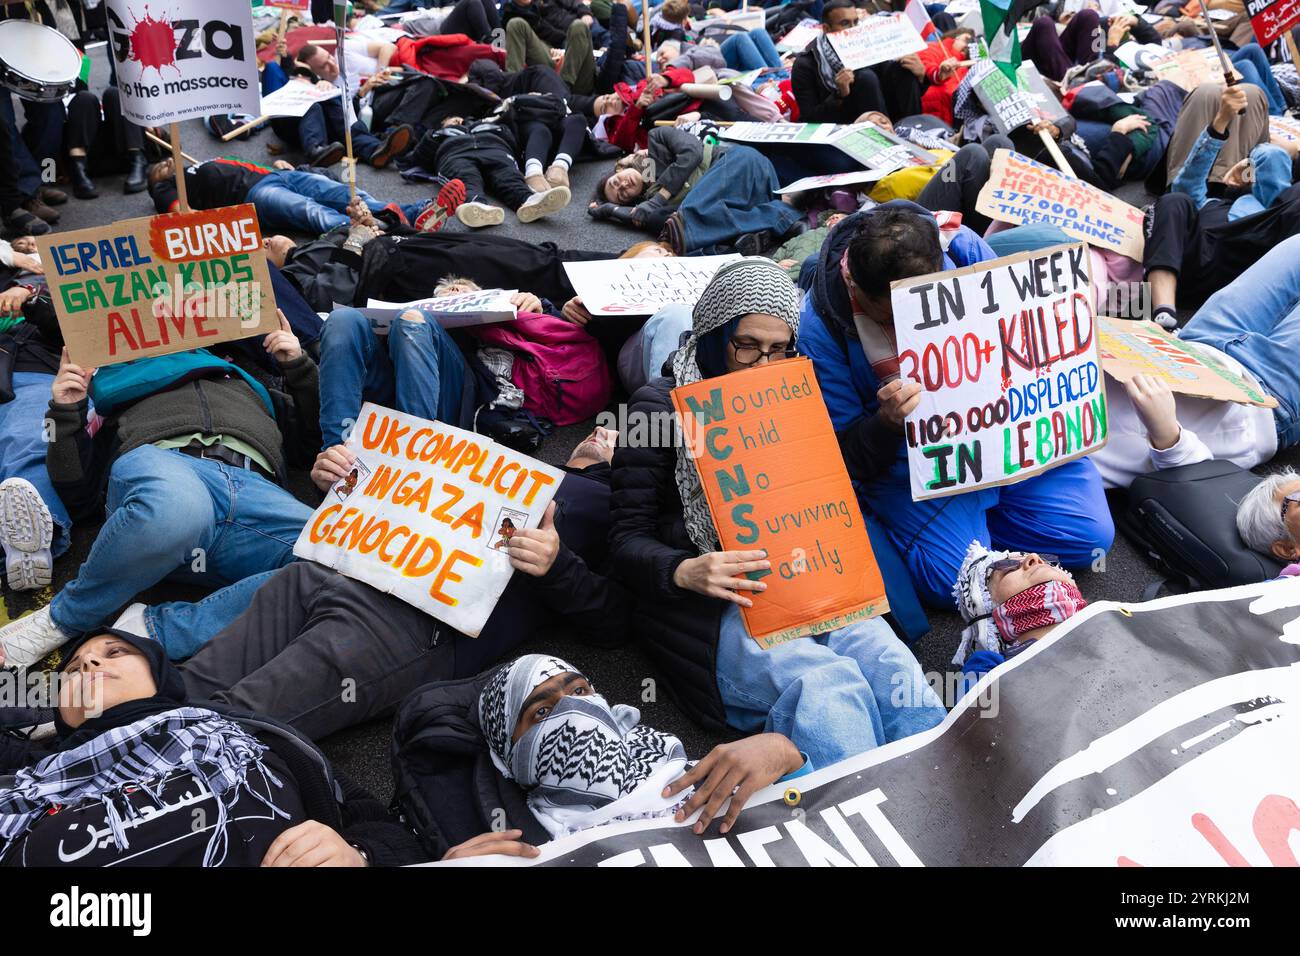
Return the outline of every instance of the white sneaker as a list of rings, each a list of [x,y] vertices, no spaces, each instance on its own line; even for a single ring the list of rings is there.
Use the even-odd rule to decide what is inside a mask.
[[[478,228],[501,224],[504,220],[504,212],[502,208],[485,203],[477,202],[464,202],[457,208],[456,215],[459,221],[472,228]]]
[[[1,628],[0,629],[0,644],[5,656],[3,665],[7,667],[28,668],[74,637],[71,633],[66,632],[53,622],[48,605]]]
[[[112,625],[115,630],[122,630],[141,637],[150,637],[145,621],[144,613],[149,606],[140,602],[136,602],[127,607]]]
[[[543,192],[535,193],[526,200],[517,211],[517,217],[520,223],[529,223],[554,213],[568,205],[571,197],[570,190],[563,186],[555,186]]]
[[[14,476],[0,483],[0,545],[4,551],[8,584],[11,589],[17,591],[37,589],[51,584],[53,559],[51,549],[53,526],[51,514],[36,488],[29,481]]]

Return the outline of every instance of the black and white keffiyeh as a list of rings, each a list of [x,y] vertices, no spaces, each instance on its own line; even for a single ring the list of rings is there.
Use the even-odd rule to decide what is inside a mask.
[[[499,670],[479,697],[480,724],[487,739],[494,764],[507,778],[515,780],[526,792],[530,810],[553,837],[613,820],[658,815],[668,812],[682,797],[664,798],[661,793],[665,785],[686,770],[687,757],[679,738],[639,725],[640,711],[627,705],[610,706],[600,694],[565,695],[515,742],[510,742],[524,702],[537,686],[559,673],[581,673],[563,661],[543,655],[528,655]]]
[[[953,592],[957,608],[966,626],[962,631],[959,646],[951,663],[961,667],[970,654],[978,650],[1001,652],[1002,647],[1000,636],[991,616],[996,604],[990,591],[989,582],[993,562],[1012,556],[1010,551],[990,551],[978,541],[972,541],[958,573]]]
[[[101,801],[117,847],[128,848],[127,826],[111,797],[126,786],[137,787],[159,804],[164,779],[174,771],[187,771],[213,796],[219,814],[203,859],[203,866],[220,866],[228,849],[226,829],[228,810],[244,791],[287,820],[289,815],[247,785],[248,772],[255,767],[276,787],[284,786],[261,761],[268,748],[234,722],[211,711],[193,707],[177,707],[107,730],[82,744],[57,752],[16,774],[13,784],[0,791],[0,844],[5,846],[22,835],[44,814],[56,805],[73,805],[96,800]]]
[[[673,356],[674,384],[679,387],[700,381],[705,377],[696,358],[701,338],[738,317],[755,313],[771,315],[785,322],[792,330],[792,342],[797,338],[799,327],[799,294],[786,272],[771,259],[748,257],[721,265],[694,305],[692,331],[687,341]],[[719,541],[689,446],[684,442],[678,449],[674,475],[684,511],[684,522],[692,541],[702,554],[720,549]]]

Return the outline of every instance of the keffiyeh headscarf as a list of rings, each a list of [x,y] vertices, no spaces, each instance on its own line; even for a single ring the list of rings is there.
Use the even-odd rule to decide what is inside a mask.
[[[676,387],[687,385],[725,373],[725,349],[741,317],[753,313],[772,315],[790,326],[793,341],[799,331],[799,294],[785,270],[770,259],[751,257],[723,264],[703,291],[694,308],[692,333],[686,343],[673,356],[673,372]],[[678,451],[674,477],[683,504],[685,525],[692,541],[702,554],[719,549],[719,541],[689,448],[682,444]]]
[[[989,585],[993,563],[1003,559],[1016,556],[1016,552],[987,550],[979,541],[972,541],[961,566],[953,593],[959,611],[966,625],[952,663],[961,667],[969,655],[981,649],[1012,656],[1029,645],[1020,640],[1028,632],[1065,621],[1087,605],[1074,582],[1049,581],[1034,585],[1012,596],[1000,605],[994,602]]]
[[[820,82],[826,91],[832,93],[838,92],[835,77],[844,67],[843,62],[832,44],[828,33],[821,31],[817,35],[812,44]]]
[[[660,795],[665,785],[686,769],[687,761],[684,747],[676,737],[639,725],[640,711],[627,705],[609,705],[601,695],[565,696],[515,742],[510,741],[524,703],[536,687],[560,673],[581,673],[563,660],[545,655],[527,655],[498,670],[479,697],[479,718],[495,767],[526,790],[529,808],[553,837],[615,819],[663,814],[682,796],[667,800]]]

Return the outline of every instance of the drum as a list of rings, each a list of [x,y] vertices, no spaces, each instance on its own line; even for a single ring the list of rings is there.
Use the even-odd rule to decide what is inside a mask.
[[[81,54],[70,40],[53,28],[27,20],[0,20],[0,84],[23,98],[40,102],[55,102],[74,92],[81,67]]]

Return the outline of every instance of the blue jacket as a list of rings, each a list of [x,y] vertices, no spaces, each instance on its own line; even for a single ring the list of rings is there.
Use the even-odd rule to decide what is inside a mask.
[[[1238,197],[1231,205],[1228,218],[1232,221],[1267,209],[1282,191],[1291,185],[1292,160],[1285,150],[1268,143],[1255,146],[1251,151],[1250,158],[1256,174],[1251,193]],[[1208,204],[1208,176],[1227,138],[1216,135],[1210,126],[1201,133],[1170,187],[1170,192],[1183,192],[1193,199],[1198,209]]]
[[[823,246],[814,273],[803,276],[809,284],[800,313],[799,350],[813,361],[818,381],[836,432],[844,431],[879,409],[876,394],[880,386],[859,342],[839,265],[844,251],[860,223],[877,209],[902,208],[931,218],[932,212],[908,200],[895,200],[855,214],[836,224]],[[854,480],[894,617],[912,640],[930,629],[904,561],[866,504],[862,482]],[[996,258],[995,253],[976,233],[962,226],[950,243],[944,258],[945,271]],[[896,442],[896,457],[889,469],[906,475],[908,464],[905,444],[900,435]]]

